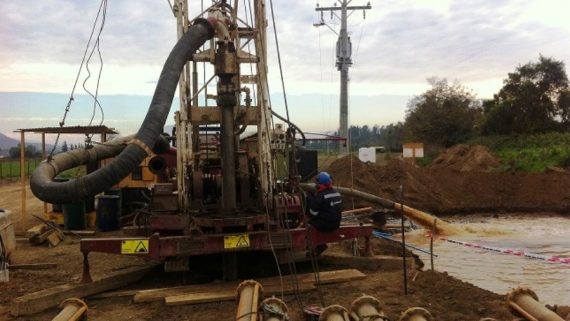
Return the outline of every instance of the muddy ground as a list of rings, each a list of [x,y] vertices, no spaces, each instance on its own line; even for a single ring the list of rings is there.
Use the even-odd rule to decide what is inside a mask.
[[[399,159],[389,160],[385,166],[363,164],[355,158],[343,158],[333,162],[328,169],[333,175],[335,184],[359,189],[398,201],[400,184],[404,186],[404,202],[408,205],[437,214],[522,212],[549,212],[568,213],[570,209],[570,174],[566,172],[547,172],[542,174],[502,173],[472,165],[465,171],[463,165],[453,162],[441,167],[419,168]],[[402,271],[363,270],[367,275],[367,279],[321,287],[326,304],[340,304],[348,308],[351,302],[363,293],[377,297],[381,302],[390,320],[398,320],[400,313],[410,307],[421,306],[432,312],[438,321],[479,320],[484,317],[492,317],[498,320],[511,320],[515,319],[506,306],[504,295],[492,293],[442,273],[428,271],[419,273],[414,281],[410,281],[408,296],[404,295]],[[80,279],[82,257],[80,253],[78,239],[68,239],[55,248],[37,247],[18,241],[18,248],[12,257],[12,263],[28,263],[51,262],[58,264],[57,269],[30,271],[11,271],[9,283],[0,284],[0,320],[12,320],[9,314],[3,313],[13,298],[60,284],[76,282]],[[191,306],[168,307],[161,303],[141,304],[131,303],[130,298],[88,300],[90,320],[235,320],[235,302],[214,303]],[[125,289],[142,289],[197,282],[213,281],[219,277],[214,270],[196,269],[186,274],[164,274],[159,270]],[[90,255],[92,275],[96,277],[114,271],[145,263],[141,259],[94,253]],[[15,221],[19,221],[21,185],[17,182],[2,182],[0,186],[0,208],[10,209],[14,214]],[[318,292],[284,297],[291,310],[291,320],[302,320],[301,307],[318,302]],[[246,270],[245,278],[266,276],[277,273],[269,258],[263,267],[256,267],[262,260],[255,258],[256,268]],[[27,197],[28,215],[42,213],[43,204],[34,198],[28,188]],[[56,308],[33,316],[18,318],[14,320],[51,320],[57,313]],[[393,253],[393,243],[378,243],[376,248]],[[311,271],[310,265],[298,265],[299,273]],[[321,270],[331,270],[339,267],[320,265]],[[28,227],[36,222],[28,218]],[[495,163],[485,158],[488,164]],[[201,263],[207,267],[212,263]]]
[[[442,273],[430,272],[420,272],[412,282],[415,271],[409,272],[409,295],[403,295],[403,275],[401,271],[361,270],[368,275],[362,280],[339,284],[322,286],[321,290],[326,304],[340,304],[346,307],[350,307],[351,302],[363,293],[377,297],[383,305],[385,312],[391,320],[397,320],[401,312],[411,307],[421,306],[431,311],[437,319],[442,321],[477,320],[483,317],[493,317],[499,320],[513,320],[512,316],[505,303],[504,296],[486,291]],[[19,243],[19,249],[13,256],[14,263],[52,262],[59,265],[54,269],[33,271],[19,270],[10,273],[11,283],[3,284],[0,296],[0,306],[8,307],[13,298],[49,287],[69,282],[78,282],[80,278],[82,258],[76,240],[69,240],[55,248],[30,246],[26,243]],[[213,303],[188,306],[167,307],[162,303],[140,304],[131,303],[130,298],[116,298],[112,299],[87,300],[89,307],[89,320],[199,320],[206,321],[233,320],[235,316],[236,302]],[[154,274],[124,289],[141,289],[183,284],[184,280],[188,283],[216,279],[219,275],[210,271],[196,269],[185,275],[178,273],[163,274],[158,268]],[[142,260],[134,258],[92,253],[90,260],[94,277],[135,265],[144,264]],[[301,306],[319,303],[318,292],[300,294],[297,299],[293,294],[284,298],[291,311],[291,320],[302,320]],[[56,308],[35,315],[17,318],[13,320],[50,320],[58,313]],[[274,268],[263,267],[267,269],[247,269],[245,277],[257,277],[275,274]],[[374,247],[381,252],[389,252],[394,250],[392,243],[377,240]],[[298,274],[311,271],[310,264],[298,264]],[[338,266],[320,264],[321,271],[343,268]],[[0,319],[12,320],[8,314],[0,315]],[[287,266],[283,266],[283,272],[287,273]]]

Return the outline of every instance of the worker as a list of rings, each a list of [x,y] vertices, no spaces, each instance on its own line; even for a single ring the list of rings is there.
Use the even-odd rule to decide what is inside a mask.
[[[339,228],[341,220],[342,204],[342,200],[340,195],[332,186],[332,177],[326,172],[320,172],[316,177],[316,195],[308,197],[308,212],[307,214],[309,218],[308,223],[311,226],[322,232],[328,232],[333,231]]]

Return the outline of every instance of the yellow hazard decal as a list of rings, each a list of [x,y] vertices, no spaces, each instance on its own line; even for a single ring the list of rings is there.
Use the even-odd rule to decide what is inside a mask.
[[[139,239],[135,240],[123,240],[121,244],[121,254],[148,254],[149,252],[149,240],[147,239]]]
[[[250,247],[250,242],[249,235],[247,234],[241,234],[237,235],[230,235],[224,236],[224,249],[241,248],[245,248]]]

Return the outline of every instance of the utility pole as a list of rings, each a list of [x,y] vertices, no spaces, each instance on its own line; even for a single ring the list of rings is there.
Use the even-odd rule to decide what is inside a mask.
[[[325,25],[339,36],[336,45],[336,54],[337,58],[336,63],[337,70],[339,70],[341,75],[340,86],[340,113],[339,136],[347,139],[344,146],[339,141],[339,152],[342,154],[348,153],[348,85],[349,77],[348,70],[352,63],[351,57],[352,51],[352,45],[347,29],[347,18],[356,10],[362,10],[363,14],[363,18],[365,18],[365,11],[371,9],[370,1],[364,6],[348,6],[353,0],[340,0],[340,7],[336,5],[336,1],[333,7],[321,7],[317,3],[316,11],[321,13],[320,22],[315,24],[316,27]],[[334,15],[341,20],[341,30],[337,33],[334,29],[324,22],[324,11],[329,11],[332,19]],[[339,17],[336,11],[341,12]]]

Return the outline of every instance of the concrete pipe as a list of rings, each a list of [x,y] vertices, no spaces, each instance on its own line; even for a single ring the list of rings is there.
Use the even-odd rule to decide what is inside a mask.
[[[319,321],[349,321],[348,313],[346,309],[343,307],[339,305],[333,305],[326,307],[321,313],[320,318],[319,316]]]
[[[401,316],[399,320],[400,321],[433,321],[435,320],[429,311],[423,308],[419,307],[414,307],[405,311]]]
[[[380,302],[375,298],[371,296],[366,295],[362,295],[351,303],[350,315],[354,321],[382,321],[386,319],[386,316],[382,310]]]
[[[262,302],[259,310],[261,311],[261,321],[285,321],[289,320],[288,311],[287,305],[280,299],[275,297],[271,297],[266,299]]]
[[[238,306],[236,314],[236,321],[258,321],[258,312],[259,300],[262,295],[262,288],[261,284],[256,281],[252,280],[247,280],[241,283],[240,283],[237,289],[237,294]]]
[[[536,294],[530,288],[518,288],[511,291],[507,296],[507,300],[509,307],[530,321],[565,321],[557,314],[550,310],[540,303]]]
[[[83,316],[87,310],[87,306],[85,302],[80,299],[76,298],[71,298],[62,302],[60,306],[62,309],[58,315],[51,320],[54,321],[73,321],[80,320]]]

